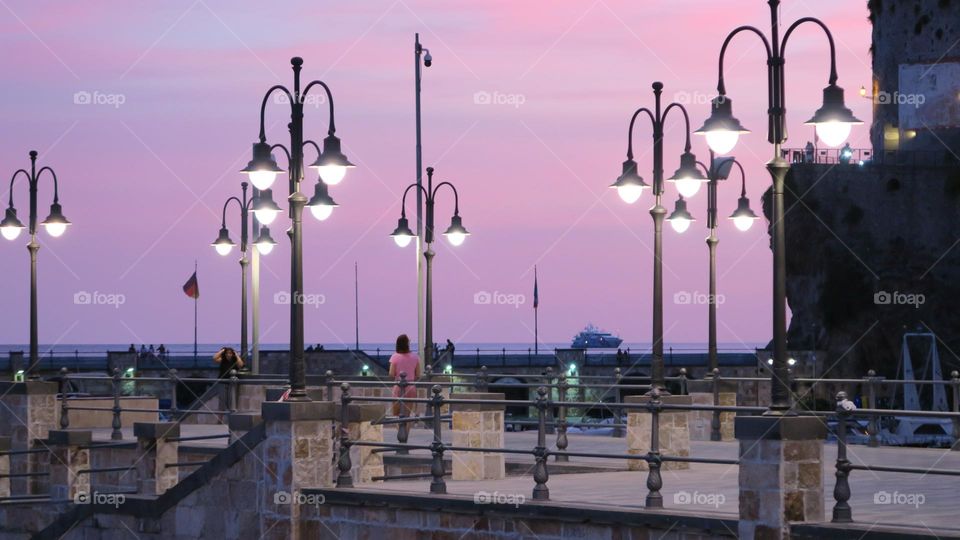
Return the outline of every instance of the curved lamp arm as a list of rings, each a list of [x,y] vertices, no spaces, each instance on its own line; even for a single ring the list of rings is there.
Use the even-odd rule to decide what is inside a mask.
[[[231,201],[236,201],[240,207],[242,211],[243,207],[243,203],[240,199],[235,196],[231,196],[225,201],[222,212],[222,228],[226,228],[226,219],[225,221],[227,207]]]
[[[303,142],[302,147],[313,146],[317,153],[318,157],[319,158],[322,154],[321,148],[319,146],[315,141],[311,140],[307,140]]]
[[[749,31],[759,36],[764,45],[766,50],[768,63],[773,59],[773,52],[769,42],[763,32],[753,26],[745,25],[734,29],[727,37],[722,45],[719,60],[719,67],[718,84],[717,88],[719,95],[726,95],[724,76],[724,59],[726,50],[730,42],[734,36],[743,31]]]
[[[8,191],[9,195],[9,207],[13,208],[13,188],[14,182],[17,176],[22,173],[27,176],[29,181],[29,174],[25,169],[20,169],[15,172],[11,178]]]
[[[431,197],[435,199],[436,194],[442,186],[446,185],[452,190],[455,198],[455,206],[454,215],[457,216],[459,215],[459,206],[458,193],[454,185],[449,182],[445,181],[438,184],[434,189],[433,193]]]
[[[307,85],[300,98],[303,99],[314,85],[318,85],[322,86],[326,93],[329,105],[329,122],[328,135],[334,135],[336,130],[335,126],[334,111],[334,104],[332,94],[328,86],[323,82],[319,80],[314,80]]]
[[[48,166],[43,166],[37,173],[37,179],[45,171],[49,172],[53,178],[54,184],[54,196],[53,203],[56,204],[58,203],[58,180],[56,174],[54,170]]]
[[[662,115],[662,121],[664,122],[670,110],[676,107],[683,113],[686,129],[686,139],[684,151],[689,153],[692,147],[691,142],[691,138],[690,121],[688,113],[685,107],[679,103],[673,102],[667,106]]]
[[[738,160],[734,159],[733,162],[739,169],[741,174],[742,188],[741,193],[741,197],[746,197],[745,178],[745,172],[741,164]]]
[[[430,195],[423,186],[416,183],[411,183],[413,184],[408,185],[404,192],[402,197],[401,208],[401,218],[405,218],[405,201],[407,194],[411,188],[416,188],[423,193],[429,199]]]
[[[824,30],[829,43],[830,51],[830,63],[831,61],[829,80],[829,85],[834,85],[837,79],[835,43],[832,35],[826,24],[814,17],[804,17],[794,22],[788,29],[784,35],[781,45],[781,56],[785,56],[786,46],[788,39],[794,30],[802,24],[808,22],[814,23]]]
[[[704,172],[707,177],[712,180],[712,169],[708,167],[702,162],[698,160],[696,162],[701,168]]]
[[[278,143],[271,146],[270,149],[271,153],[275,149],[281,149],[287,158],[288,162],[288,166],[292,160],[290,152],[282,143]]]
[[[260,113],[260,129],[259,138],[261,143],[266,143],[265,126],[265,109],[269,98],[272,93],[277,90],[282,90],[287,96],[291,105],[296,101],[288,89],[282,85],[275,85],[266,92],[262,101]]]
[[[632,147],[634,126],[636,119],[641,112],[646,112],[650,119],[652,124],[656,123],[653,113],[648,109],[644,107],[641,107],[634,112],[631,118],[628,130],[628,142],[627,159],[633,159],[633,151]]]

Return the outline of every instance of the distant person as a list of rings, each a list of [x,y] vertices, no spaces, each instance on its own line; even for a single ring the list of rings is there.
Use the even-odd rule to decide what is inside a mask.
[[[815,148],[812,142],[808,141],[804,148],[804,159],[806,163],[814,163],[815,155]]]
[[[314,351],[314,347],[311,345],[305,349],[305,352],[312,352]]]
[[[127,353],[136,354],[137,351],[135,346],[133,343],[131,343]]]
[[[149,354],[154,355],[155,353],[155,349],[153,344],[151,344],[148,350]]]
[[[841,149],[839,153],[839,160],[841,164],[849,164],[852,158],[853,154],[853,150],[848,141]]]
[[[219,378],[228,378],[231,370],[235,370],[239,371],[244,365],[243,359],[237,354],[235,350],[229,347],[223,347],[213,357],[214,362],[218,364],[219,368]]]
[[[396,382],[401,380],[400,374],[405,373],[407,382],[416,382],[420,377],[420,360],[417,354],[410,351],[410,339],[406,334],[401,334],[396,340],[395,353],[389,358],[389,374]],[[399,385],[394,385],[393,390],[393,398],[417,398],[416,386],[412,385],[407,386],[402,397]],[[393,403],[393,415],[398,416],[408,416],[413,408],[412,403],[402,403],[398,401]]]
[[[159,355],[161,358],[165,358],[167,352],[165,346],[162,344],[160,344],[157,350]]]
[[[454,353],[455,350],[455,346],[453,342],[448,338],[446,341],[446,349],[448,352],[450,357],[452,357]]]
[[[142,344],[139,352],[140,356],[146,356],[147,352],[146,346]]]

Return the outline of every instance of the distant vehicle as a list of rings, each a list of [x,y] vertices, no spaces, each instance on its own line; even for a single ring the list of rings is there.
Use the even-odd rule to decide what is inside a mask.
[[[936,419],[907,416],[897,416],[883,418],[881,422],[885,431],[889,432],[894,445],[949,448],[953,444],[952,429],[952,421],[948,419]]]
[[[598,348],[618,348],[622,342],[622,339],[607,332],[604,332],[591,324],[587,324],[586,328],[574,337],[571,344],[571,348],[579,349]]]

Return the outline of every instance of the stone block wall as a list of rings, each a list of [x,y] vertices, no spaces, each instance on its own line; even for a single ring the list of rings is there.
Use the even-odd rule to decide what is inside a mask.
[[[476,448],[504,448],[504,423],[505,411],[503,405],[461,404],[452,404],[453,446]],[[451,451],[452,480],[474,480],[501,479],[505,477],[505,455],[501,453],[494,453],[470,451]],[[452,395],[452,399],[482,399],[487,400],[504,399],[504,393],[465,393]]]
[[[659,415],[659,450],[661,455],[670,456],[689,457],[690,453],[689,411],[662,411]],[[652,430],[652,413],[641,409],[629,409],[627,413],[627,453],[633,455],[646,455],[650,450]],[[666,396],[662,398],[663,404],[691,404],[691,396]],[[689,462],[664,462],[660,470],[674,470],[689,469]],[[634,471],[648,471],[648,463],[644,460],[628,460],[628,469]],[[628,396],[624,403],[645,403],[650,400],[645,396]]]
[[[690,411],[689,416],[689,426],[690,440],[701,441],[711,441],[711,428],[713,417],[713,411]],[[720,412],[720,428],[721,440],[725,441],[734,440],[734,419],[737,413],[729,412]],[[690,392],[691,404],[698,405],[714,405],[713,393],[704,392]],[[736,406],[737,394],[732,392],[719,392],[719,406]]]

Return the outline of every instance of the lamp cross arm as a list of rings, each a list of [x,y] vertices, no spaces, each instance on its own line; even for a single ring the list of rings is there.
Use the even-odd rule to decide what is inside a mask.
[[[270,96],[277,90],[283,91],[286,95],[292,108],[295,102],[295,98],[285,86],[281,85],[274,85],[266,92],[263,98],[260,111],[260,129],[259,138],[261,143],[266,143],[265,124],[265,109]]]
[[[336,130],[335,126],[334,103],[332,94],[328,85],[322,81],[318,80],[314,80],[307,85],[300,97],[301,101],[308,93],[313,86],[318,85],[322,87],[326,94],[329,106],[329,120],[328,135],[334,135]]]
[[[454,214],[457,215],[459,214],[459,201],[458,192],[455,186],[451,182],[445,181],[438,184],[434,189],[431,198],[435,200],[436,194],[442,186],[448,186],[453,192],[455,200],[455,205]]]
[[[28,172],[24,169],[20,169],[15,172],[11,178],[8,191],[9,197],[9,205],[12,209],[13,205],[13,186],[16,179],[18,175],[23,174],[28,178],[28,181],[32,181]]]
[[[836,56],[835,43],[832,34],[826,24],[814,17],[804,17],[794,22],[785,33],[780,48],[780,53],[781,57],[785,56],[786,45],[789,38],[794,30],[804,23],[813,23],[819,26],[824,32],[829,42],[830,54],[830,67],[829,84],[834,85],[838,77],[836,67]]]
[[[628,146],[627,155],[628,159],[633,159],[633,150],[632,145],[635,122],[638,116],[642,113],[646,113],[650,119],[652,125],[656,126],[656,120],[654,115],[647,107],[640,107],[632,115],[628,130]]]
[[[36,178],[39,178],[42,173],[46,171],[52,176],[54,184],[54,197],[53,201],[55,204],[58,203],[58,181],[57,176],[55,172],[52,168],[48,166],[43,166],[37,173]]]
[[[662,115],[661,122],[665,122],[667,116],[670,111],[675,108],[679,109],[683,113],[685,124],[685,135],[686,135],[684,152],[690,152],[691,148],[692,148],[690,135],[691,133],[689,116],[685,107],[679,103],[673,102],[666,107]]]
[[[415,183],[410,183],[404,191],[401,201],[401,217],[404,218],[406,217],[405,212],[405,203],[406,197],[410,189],[415,188],[420,192],[422,192],[427,200],[432,202],[432,195],[427,191],[425,187],[419,184]]]
[[[727,48],[732,39],[738,34],[744,31],[748,31],[758,35],[765,47],[768,63],[772,61],[776,52],[772,50],[770,43],[762,31],[755,27],[748,25],[744,25],[733,30],[726,38],[723,43],[719,57],[718,84],[717,88],[719,95],[726,95],[726,91],[724,79],[724,59]]]

